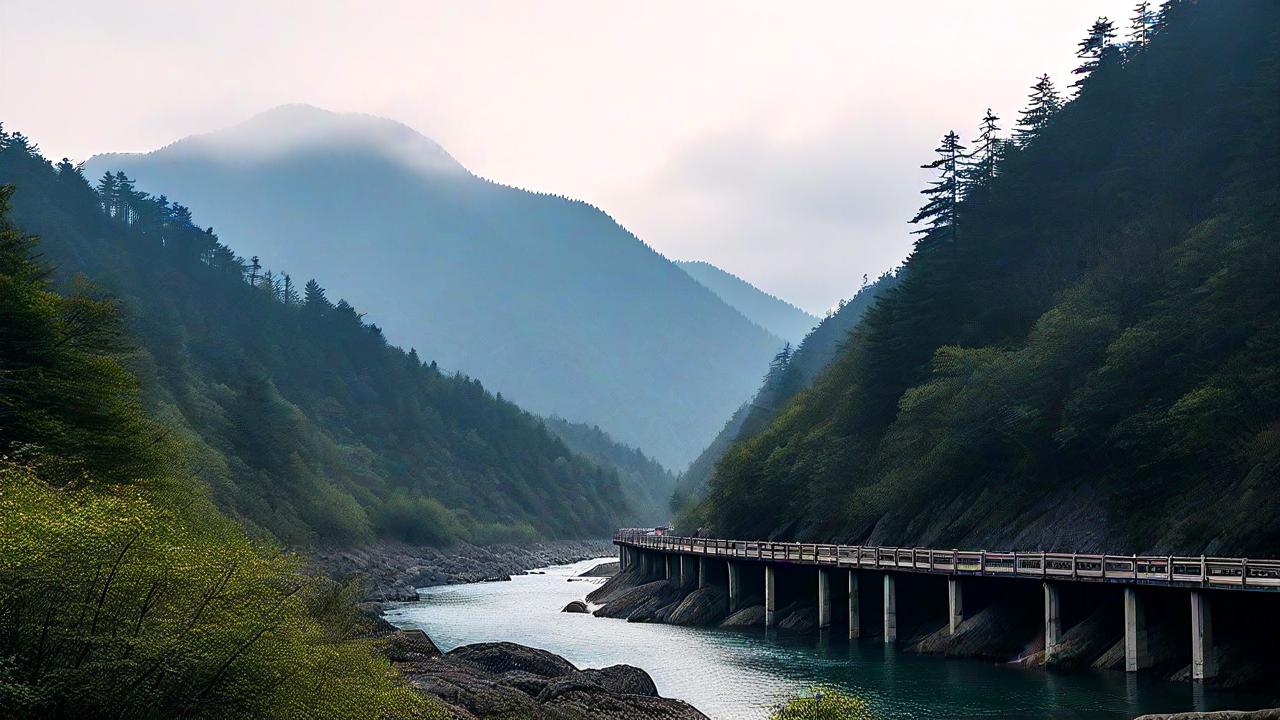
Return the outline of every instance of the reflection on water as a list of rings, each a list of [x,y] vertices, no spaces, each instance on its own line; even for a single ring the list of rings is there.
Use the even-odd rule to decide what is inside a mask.
[[[1276,703],[1280,698],[1222,694],[1193,685],[1161,682],[1119,673],[1057,674],[1017,669],[987,662],[924,657],[873,641],[850,641],[827,634],[779,634],[760,630],[734,631],[633,623],[559,611],[569,600],[580,599],[604,580],[575,578],[598,560],[548,569],[544,575],[517,576],[512,581],[434,588],[423,591],[421,601],[393,607],[386,618],[397,625],[424,629],[443,650],[474,642],[503,640],[547,649],[584,668],[623,663],[641,667],[652,675],[662,695],[686,700],[716,720],[756,720],[767,717],[770,709],[797,693],[818,685],[831,686],[864,699],[878,717],[895,720],[901,718],[1036,718],[1073,719],[1130,718],[1139,713],[1258,707]]]

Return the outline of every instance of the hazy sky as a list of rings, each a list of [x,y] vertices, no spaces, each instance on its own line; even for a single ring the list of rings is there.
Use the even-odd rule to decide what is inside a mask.
[[[272,106],[296,102],[389,116],[432,136],[474,172],[510,184],[582,198],[600,206],[669,258],[706,259],[816,313],[853,292],[864,273],[874,275],[897,264],[910,249],[909,220],[928,175],[919,169],[945,131],[954,127],[968,140],[988,104],[1011,125],[1033,79],[1044,71],[1068,85],[1075,44],[1095,17],[1106,14],[1126,26],[1130,0],[997,0],[893,2],[601,2],[374,2],[227,0],[211,2],[7,0],[0,26],[0,121],[29,135],[52,157],[153,149],[186,135],[230,125]],[[225,238],[244,253],[249,239]]]

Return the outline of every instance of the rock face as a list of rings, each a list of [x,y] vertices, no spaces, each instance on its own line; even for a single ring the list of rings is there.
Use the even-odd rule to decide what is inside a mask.
[[[391,542],[383,542],[359,548],[317,549],[309,552],[309,572],[339,580],[358,578],[365,586],[365,600],[381,602],[412,601],[419,599],[415,588],[440,585],[507,579],[535,568],[615,555],[617,551],[607,541],[556,541],[529,545],[504,545],[478,546],[459,544],[446,550]]]
[[[389,660],[395,663],[420,662],[439,657],[443,654],[423,630],[396,630],[379,641],[379,651]]]
[[[1025,648],[1023,637],[1004,605],[994,604],[967,618],[958,626],[955,634],[951,635],[945,626],[927,636],[914,647],[919,653],[938,654],[955,657],[968,657],[1004,661],[1015,659]]]
[[[546,651],[510,643],[483,643],[460,647],[446,654],[388,652],[386,648],[409,644],[424,651],[423,639],[434,650],[434,645],[421,631],[399,631],[397,644],[384,643],[381,647],[414,687],[444,704],[452,717],[468,719],[591,720],[706,720],[706,716],[682,701],[660,697],[651,678],[642,670],[625,664],[599,669],[580,670],[563,658]]]
[[[611,577],[618,574],[620,570],[620,563],[616,561],[598,564],[577,577]]]
[[[731,615],[721,622],[719,626],[728,628],[733,627],[759,627],[764,625],[765,621],[765,607],[762,605],[753,605],[741,609]]]
[[[588,613],[588,607],[585,602],[576,600],[568,603],[562,610],[562,612],[571,613]]]
[[[778,625],[779,630],[794,631],[805,631],[817,629],[817,609],[815,605],[802,602],[796,602],[779,611],[778,616],[782,618]]]
[[[651,621],[657,619],[660,611],[678,600],[682,595],[681,590],[665,580],[657,580],[625,590],[616,596],[601,608],[595,612],[596,616],[601,617],[625,619],[636,622]],[[595,593],[587,597],[594,602]]]
[[[691,592],[673,609],[665,621],[677,625],[699,626],[715,624],[725,617],[728,604],[728,594],[720,587],[708,586]]]

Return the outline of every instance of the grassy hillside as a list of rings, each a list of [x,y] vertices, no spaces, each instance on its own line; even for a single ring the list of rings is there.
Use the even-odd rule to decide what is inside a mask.
[[[42,252],[68,288],[82,272],[121,302],[137,345],[128,362],[141,378],[147,409],[165,425],[219,505],[255,533],[267,533],[289,544],[351,544],[385,536],[420,543],[516,541],[542,537],[598,537],[612,531],[627,511],[617,475],[572,453],[535,418],[465,377],[444,374],[432,363],[394,347],[346,301],[331,302],[320,289],[257,268],[222,245],[214,234],[194,226],[186,208],[124,188],[109,189],[100,197],[72,165],[50,166],[24,137],[14,134],[0,141],[0,182],[15,183],[14,220],[23,230],[43,235]]]
[[[1170,4],[1150,45],[1103,52],[1074,99],[1038,126],[1030,116],[1018,143],[1006,146],[995,176],[969,185],[952,214],[931,214],[932,225],[907,263],[903,282],[869,312],[848,348],[811,388],[797,396],[764,431],[733,448],[721,461],[699,519],[723,534],[927,545],[1276,555],[1280,540],[1280,297],[1280,226],[1278,44],[1280,6],[1270,1]]]
[[[641,448],[669,467],[684,466],[714,435],[723,419],[755,388],[758,368],[781,344],[601,211],[581,201],[504,186],[472,175],[430,140],[391,120],[289,105],[269,111],[232,128],[185,139],[145,155],[107,155],[89,160],[91,181],[110,169],[138,178],[139,189],[168,193],[192,205],[235,247],[253,248],[266,265],[323,280],[335,295],[355,300],[393,343],[422,350],[448,371],[463,371],[532,412],[598,425],[623,443]]]

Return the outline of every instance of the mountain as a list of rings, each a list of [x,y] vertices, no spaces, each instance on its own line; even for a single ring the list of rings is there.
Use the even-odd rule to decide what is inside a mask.
[[[1005,145],[993,176],[965,175],[963,200],[949,206],[950,178],[940,178],[925,216],[932,221],[903,270],[902,281],[867,312],[844,352],[764,430],[729,449],[717,466],[707,498],[689,521],[729,537],[779,537],[888,545],[1059,550],[1073,552],[1272,555],[1280,541],[1280,251],[1280,77],[1280,4],[1256,2],[1167,4],[1150,44],[1101,48],[1095,70],[1082,72],[1078,95],[1064,106],[1035,101],[1015,144]]]
[[[223,131],[184,139],[145,155],[99,155],[86,165],[91,178],[119,169],[136,178],[140,189],[182,198],[215,224],[221,237],[238,246],[252,246],[264,265],[299,278],[323,278],[333,296],[353,298],[394,344],[426,350],[444,368],[465,372],[532,411],[599,425],[624,443],[640,447],[667,466],[684,466],[715,434],[720,423],[755,387],[759,363],[776,352],[779,342],[596,208],[579,201],[501,186],[472,175],[433,142],[393,121],[362,115],[332,113],[308,106],[285,106]]]
[[[821,320],[804,338],[791,354],[777,356],[753,398],[733,413],[717,436],[687,468],[675,486],[672,504],[677,509],[685,510],[704,495],[716,465],[724,454],[736,441],[745,440],[759,432],[782,411],[795,395],[810,385],[835,357],[844,350],[851,334],[864,315],[880,297],[888,292],[901,281],[901,273],[886,273],[872,283],[865,285],[849,301],[842,300],[837,308]]]
[[[301,289],[286,276],[257,272],[212,234],[193,225],[188,208],[131,189],[129,179],[116,175],[99,194],[69,162],[51,166],[22,135],[0,135],[0,183],[14,184],[12,221],[25,232],[42,235],[40,251],[68,292],[113,297],[125,314],[136,348],[126,359],[140,379],[146,410],[165,425],[164,436],[180,451],[168,459],[193,471],[219,506],[253,532],[293,545],[352,545],[383,537],[439,546],[461,540],[484,543],[554,537],[602,537],[629,518],[627,497],[648,491],[621,487],[632,480],[573,453],[545,428],[542,420],[483,388],[479,381],[441,371],[435,363],[395,347],[347,301],[331,302],[318,282]],[[114,442],[148,433],[115,421],[97,434]],[[70,435],[66,446],[85,450],[87,442]],[[114,457],[113,446],[100,439],[100,456]],[[106,403],[88,395],[81,400],[91,406]]]
[[[187,717],[194,720],[328,717],[380,719],[446,717],[439,704],[409,692],[367,640],[373,624],[356,614],[349,587],[299,572],[298,560],[272,543],[255,542],[214,507],[205,488],[182,462],[184,442],[162,419],[146,413],[128,337],[118,302],[80,281],[58,293],[38,240],[13,225],[7,211],[14,187],[0,184],[0,495],[0,574],[4,576],[0,623],[5,658],[0,664],[0,714],[7,718]],[[0,132],[0,161],[4,180],[14,179],[14,161],[51,180],[52,168],[28,153],[25,139]],[[77,194],[97,214],[93,193],[81,180],[60,185],[68,197],[55,199],[34,188],[22,189],[27,207],[45,214]],[[74,214],[50,216],[50,228],[73,218]]]
[[[602,467],[611,469],[619,476],[621,489],[626,499],[636,526],[657,526],[670,520],[669,499],[677,479],[670,471],[638,449],[621,444],[597,426],[575,423],[554,416],[545,420],[547,428],[572,451],[595,462]]]
[[[774,335],[794,344],[800,342],[818,322],[817,318],[787,302],[763,291],[744,280],[705,261],[674,261],[677,266],[742,314]]]

